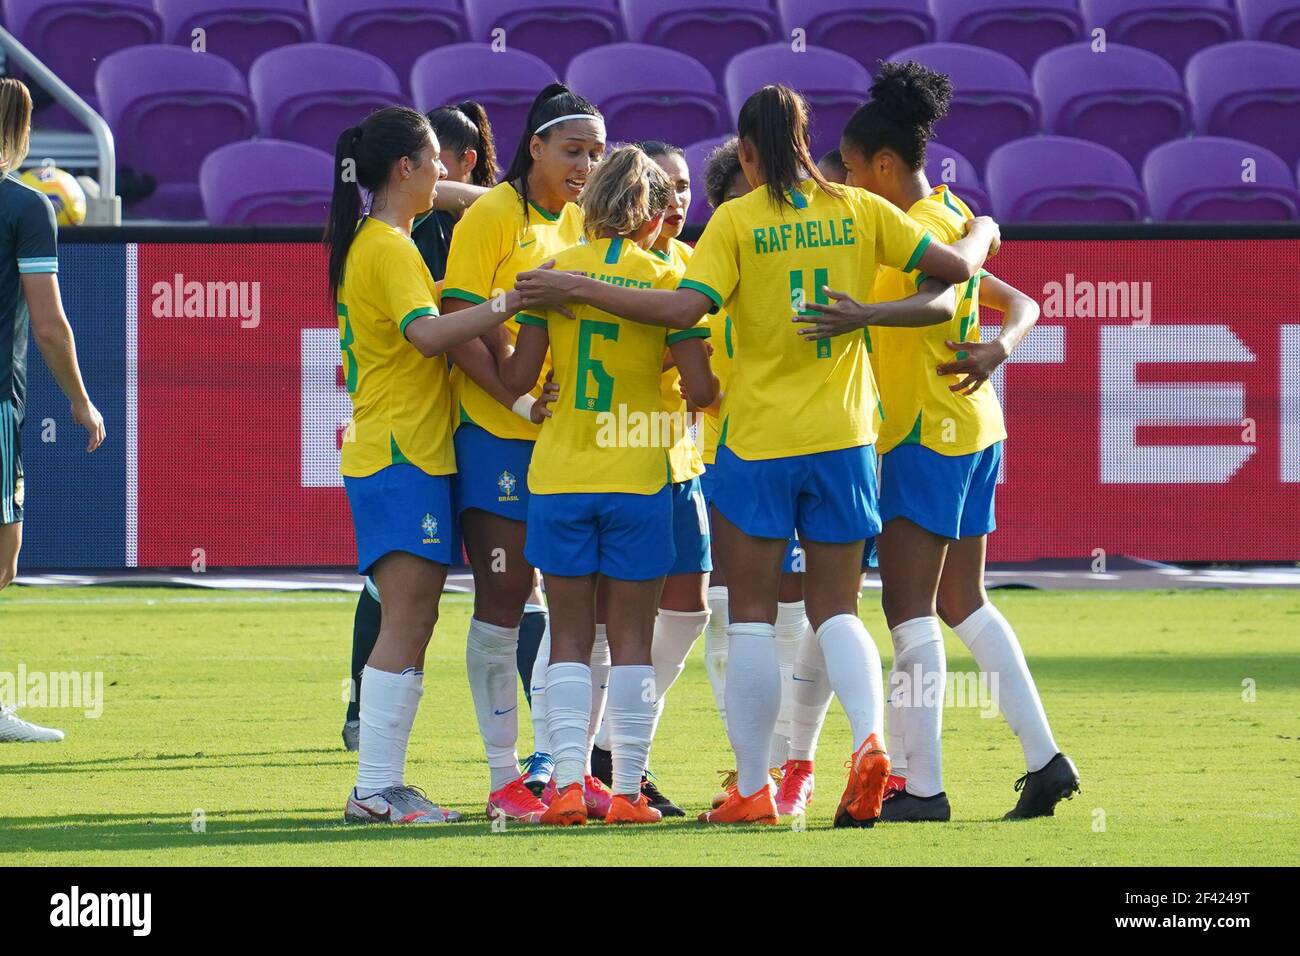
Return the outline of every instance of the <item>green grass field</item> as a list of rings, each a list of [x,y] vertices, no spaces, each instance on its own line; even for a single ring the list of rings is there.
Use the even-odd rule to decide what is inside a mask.
[[[1159,865],[1295,863],[1300,847],[1300,591],[999,592],[994,597],[1021,635],[1058,740],[1081,769],[1083,792],[1048,819],[1010,825],[997,820],[1014,803],[1013,782],[1022,771],[1020,748],[1001,718],[985,719],[975,707],[950,708],[945,717],[945,782],[955,813],[949,825],[896,825],[849,832],[830,828],[848,754],[847,723],[835,706],[820,745],[817,797],[804,827],[707,829],[689,819],[631,830],[594,825],[561,833],[517,826],[493,833],[482,814],[487,777],[463,670],[468,597],[447,595],[427,665],[426,692],[412,738],[406,778],[467,815],[459,825],[416,829],[344,826],[340,816],[356,763],[339,743],[353,598],[335,593],[220,593],[192,590],[12,588],[0,595],[0,672],[102,671],[105,685],[102,716],[90,720],[78,709],[26,708],[26,718],[68,731],[60,745],[0,745],[4,800],[0,813],[0,865],[518,864]],[[652,763],[664,790],[690,811],[704,809],[731,757],[714,708],[698,644],[685,673],[670,695]],[[887,632],[870,591],[861,611],[888,662]],[[966,649],[948,634],[949,671],[973,671]],[[532,732],[524,719],[520,750],[530,750]]]

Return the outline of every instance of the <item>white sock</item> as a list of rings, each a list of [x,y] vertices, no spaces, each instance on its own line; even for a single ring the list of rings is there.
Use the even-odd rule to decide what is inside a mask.
[[[592,673],[589,664],[569,662],[549,664],[546,672],[548,732],[555,764],[553,779],[558,789],[574,783],[582,783],[589,754],[589,742],[588,731],[592,698]]]
[[[841,614],[826,620],[816,632],[825,660],[829,681],[849,720],[855,752],[872,733],[881,735],[883,722],[883,683],[879,653],[861,620],[854,614]]]
[[[808,625],[804,601],[778,603],[775,625],[775,638],[781,682],[781,702],[776,726],[770,746],[769,764],[774,767],[781,767],[789,757],[791,726],[793,711],[793,687],[792,674],[801,639]]]
[[[612,667],[609,672],[608,708],[606,723],[609,729],[612,758],[612,792],[636,799],[640,792],[641,781],[647,762],[655,721],[656,700],[653,693],[656,682],[655,668],[651,665],[621,665]]]
[[[891,727],[898,717],[906,761],[907,792],[920,797],[930,797],[942,792],[941,732],[946,678],[946,657],[938,617],[926,616],[905,621],[891,630],[895,654],[894,670],[901,676],[899,687],[891,686]],[[895,698],[901,698],[899,705],[894,704]]]
[[[726,720],[725,686],[728,651],[729,591],[725,586],[711,586],[708,590],[708,603],[710,611],[710,618],[706,629],[705,646],[706,669],[717,707],[725,728]]]
[[[655,732],[663,711],[665,695],[683,671],[687,657],[701,634],[706,628],[711,616],[709,610],[688,612],[660,609],[655,621],[651,654],[655,677]]]
[[[905,778],[907,771],[906,749],[903,736],[904,718],[901,713],[904,696],[901,688],[903,679],[900,675],[896,652],[886,685],[887,699],[886,747],[891,763],[891,775]]]
[[[549,662],[551,643],[549,615],[534,664],[530,688],[531,706],[531,715],[534,739],[534,752],[551,754],[551,747],[547,730],[546,672]]]
[[[793,700],[789,755],[790,759],[812,761],[815,756],[817,743],[832,697],[832,690],[826,671],[825,659],[815,633],[808,625],[800,642],[792,674]]]
[[[365,689],[360,706],[360,734],[356,788],[359,796],[369,796],[386,788],[403,785],[407,744],[422,691],[422,672],[395,674],[367,666],[362,671],[362,679]]]
[[[773,625],[758,623],[729,624],[727,630],[729,647],[725,693],[728,736],[737,760],[737,789],[741,796],[751,796],[768,783],[770,740],[780,707],[780,677],[775,645]]]
[[[519,629],[496,626],[472,617],[468,631],[466,658],[468,676],[480,732],[484,745],[491,775],[491,790],[496,790],[520,775],[516,750],[518,734],[518,693],[516,689],[517,653]]]
[[[607,625],[596,623],[593,646],[590,662],[592,685],[592,694],[587,748],[586,773],[591,773],[590,752],[604,718],[608,692],[608,683],[611,666],[611,655],[608,643]]]
[[[1003,716],[1019,738],[1024,753],[1027,770],[1033,772],[1042,769],[1059,751],[1052,735],[1042,703],[1024,657],[1022,649],[1012,627],[994,605],[986,603],[952,629],[970,650],[982,672],[995,681],[994,693]]]

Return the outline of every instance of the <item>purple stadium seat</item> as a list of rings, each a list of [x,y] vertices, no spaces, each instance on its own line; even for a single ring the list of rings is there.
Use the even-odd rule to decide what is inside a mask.
[[[65,82],[94,105],[94,77],[97,66],[108,54],[132,46],[158,43],[161,37],[162,23],[150,0],[3,0],[5,21],[13,34]]]
[[[1080,6],[1087,29],[1104,28],[1107,43],[1122,43],[1149,50],[1163,57],[1181,71],[1192,54],[1199,50],[1235,39],[1238,34],[1237,18],[1228,0],[1143,0],[1139,4],[1129,0],[1080,0]]]
[[[700,64],[685,54],[644,44],[619,43],[592,49],[575,57],[567,70],[566,83],[597,104],[604,115],[610,141],[634,141],[670,137],[683,144],[718,134],[731,126],[726,105],[717,91],[711,74]]]
[[[1095,52],[1087,42],[1051,50],[1040,57],[1033,71],[1033,82],[1043,113],[1043,126],[1048,132],[1090,140],[1114,148],[1138,170],[1147,153],[1156,145],[1188,134],[1191,129],[1191,111],[1179,75],[1167,61],[1151,52],[1118,44],[1108,44],[1104,52]]]
[[[229,144],[213,151],[202,162],[199,173],[199,185],[207,220],[213,225],[278,224],[324,225],[332,193],[333,158],[331,154],[297,143],[264,139]]]
[[[425,112],[446,104],[468,99],[475,99],[486,107],[501,156],[507,158],[513,154],[524,127],[529,109],[538,92],[547,84],[558,81],[555,72],[541,59],[523,51],[509,50],[494,53],[488,44],[457,44],[428,52],[419,58],[412,68],[411,81],[412,93],[416,107]]]
[[[940,41],[975,45],[1003,53],[1015,60],[1028,72],[1039,56],[1048,50],[1080,39],[1083,35],[1083,26],[1076,0],[930,0]]]
[[[735,54],[759,45],[775,41],[779,36],[779,25],[775,12],[765,0],[619,0],[630,40],[667,47],[686,53],[705,65],[720,82],[726,65]]]
[[[205,49],[209,53],[223,57],[245,73],[257,56],[268,50],[309,40],[311,32],[303,0],[155,0],[155,6],[163,21],[163,42],[190,47],[194,41],[193,32],[198,27],[205,31]]]
[[[249,87],[257,109],[260,135],[304,143],[333,154],[339,134],[347,127],[357,123],[373,110],[401,102],[398,78],[387,64],[371,54],[323,43],[305,43],[269,51],[256,60],[249,71]]]
[[[1028,75],[1015,61],[1000,53],[962,44],[935,43],[898,51],[890,59],[894,62],[915,61],[950,76],[954,90],[948,116],[936,126],[936,135],[941,142],[958,150],[981,171],[990,153],[999,145],[1030,135],[1038,130],[1038,106]]]
[[[478,42],[491,42],[493,30],[504,29],[507,48],[529,52],[544,60],[558,73],[562,73],[576,54],[622,40],[624,36],[623,20],[613,0],[539,0],[528,4],[515,0],[465,0],[466,17],[469,25],[469,38]]]
[[[947,185],[977,215],[990,214],[992,207],[988,195],[982,185],[973,165],[957,151],[932,141],[927,147],[925,169],[927,178],[932,186]]]
[[[404,89],[408,89],[410,70],[416,59],[429,50],[462,41],[465,36],[464,18],[459,0],[306,0],[317,40],[366,52],[379,57],[392,67]]]
[[[733,117],[738,114],[746,99],[767,84],[784,84],[803,94],[811,109],[811,144],[814,158],[838,147],[841,132],[854,111],[865,102],[872,79],[863,66],[844,54],[812,47],[801,53],[793,52],[788,43],[777,43],[745,51],[735,56],[726,68],[724,86]]]
[[[852,57],[874,74],[878,61],[888,59],[896,50],[933,41],[935,34],[935,25],[926,0],[875,0],[868,5],[859,0],[777,0],[776,4],[786,36],[799,27],[805,30],[808,45],[831,49]]]
[[[1295,220],[1300,217],[1300,194],[1286,164],[1276,155],[1252,143],[1217,137],[1198,137],[1168,143],[1153,150],[1144,164],[1143,181],[1150,200],[1153,219],[1164,221],[1221,221]],[[1253,182],[1244,181],[1247,160],[1252,161]]]
[[[1188,63],[1185,76],[1198,133],[1232,137],[1259,144],[1275,152],[1289,164],[1300,158],[1300,50],[1278,44],[1242,40],[1195,54]]]
[[[1300,48],[1300,3],[1295,0],[1236,0],[1243,34],[1246,39],[1273,42]]]
[[[996,218],[1002,222],[1070,222],[1141,221],[1145,216],[1146,202],[1135,172],[1123,156],[1106,147],[1083,140],[1057,136],[1036,136],[1001,146],[989,157],[986,179]]]
[[[686,218],[689,225],[702,225],[707,222],[712,213],[706,194],[704,184],[704,168],[708,155],[732,137],[728,134],[693,143],[683,148],[692,183],[692,203]]]
[[[101,64],[94,80],[103,112],[114,133],[121,163],[152,176],[160,184],[143,209],[134,207],[131,212],[175,218],[199,218],[202,213],[196,181],[201,159],[214,148],[250,137],[255,131],[254,112],[243,77],[231,63],[217,56],[194,52],[188,46],[144,45],[112,53]]]

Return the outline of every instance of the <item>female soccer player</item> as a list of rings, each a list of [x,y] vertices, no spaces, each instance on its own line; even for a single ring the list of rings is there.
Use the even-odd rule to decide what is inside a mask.
[[[997,675],[999,706],[1023,745],[1027,773],[1016,784],[1021,796],[1008,819],[1051,815],[1055,804],[1080,788],[1074,764],[1058,750],[1014,630],[988,600],[983,586],[986,537],[994,528],[994,498],[1005,427],[995,393],[981,387],[1038,319],[1038,306],[1029,297],[983,271],[960,287],[958,305],[949,321],[926,328],[872,328],[873,353],[885,416],[880,435],[882,533],[877,537],[884,609],[896,650],[891,675],[890,739],[906,786],[892,790],[881,814],[885,821],[949,820],[951,809],[942,785],[940,750],[945,659],[939,617],[955,630],[985,673]],[[941,238],[959,236],[972,213],[944,184],[932,189],[924,172],[925,150],[935,123],[946,113],[952,89],[948,78],[915,63],[886,63],[874,81],[870,101],[856,112],[844,130],[841,147],[850,181],[886,199]],[[889,268],[878,277],[875,296],[882,301],[902,298],[920,281],[920,275]],[[999,336],[988,343],[980,341],[979,306],[982,302],[1006,314]],[[824,311],[837,333],[863,327],[849,318],[855,307],[847,301]]]
[[[458,516],[475,581],[474,610],[467,638],[467,665],[475,707],[491,773],[488,815],[536,820],[546,808],[521,780],[517,757],[517,692],[514,684],[521,617],[534,582],[534,570],[523,551],[529,494],[526,478],[538,428],[529,418],[533,395],[518,396],[500,381],[496,357],[508,355],[519,325],[512,319],[496,334],[454,350],[453,381],[459,403],[455,443],[462,469],[456,478]],[[503,181],[471,206],[458,226],[450,251],[442,295],[447,314],[491,300],[512,285],[515,276],[578,242],[582,233],[580,212],[574,204],[605,147],[604,123],[595,107],[559,83],[543,88],[532,105],[525,129]],[[534,728],[545,731],[544,700],[534,692]],[[536,783],[544,773],[530,763],[529,776]]]
[[[592,730],[592,661],[598,585],[606,590],[607,633],[611,656],[607,715],[612,749],[613,798],[603,816],[609,822],[649,823],[662,818],[641,789],[658,707],[654,645],[656,609],[665,574],[675,566],[674,490],[670,460],[677,446],[663,447],[661,370],[668,349],[693,402],[704,407],[713,401],[713,383],[703,342],[708,325],[677,331],[628,321],[595,307],[578,306],[571,317],[550,311],[543,317],[524,313],[515,351],[502,367],[506,383],[517,388],[536,381],[549,347],[561,390],[552,419],[541,432],[528,475],[530,490],[526,557],[543,572],[551,605],[551,643],[546,678],[547,713],[554,758],[554,795],[541,822],[559,825],[582,824],[599,807],[590,803],[587,764]],[[636,145],[615,150],[595,171],[580,198],[587,241],[556,256],[558,268],[580,270],[597,281],[632,288],[672,289],[682,273],[673,262],[650,253],[674,188],[669,176]],[[693,551],[702,548],[698,536],[691,543]]]
[[[848,713],[855,740],[850,779],[835,820],[841,826],[871,826],[878,817],[889,763],[881,741],[883,707],[879,656],[855,611],[864,541],[879,530],[875,507],[875,392],[861,335],[808,343],[795,334],[790,314],[837,286],[867,297],[877,264],[916,267],[953,283],[975,276],[997,234],[991,220],[976,220],[969,235],[951,246],[937,241],[898,210],[866,192],[831,185],[821,175],[807,150],[807,107],[801,97],[786,87],[768,86],[749,97],[739,114],[740,160],[754,192],[720,206],[706,227],[680,286],[674,291],[619,288],[556,270],[538,270],[517,279],[527,301],[575,301],[651,324],[686,329],[734,296],[738,339],[733,376],[725,399],[713,501],[730,594],[726,693],[727,729],[737,760],[737,788],[719,808],[701,815],[702,822],[776,822],[777,813],[768,782],[769,745],[780,703],[780,681],[774,637],[779,576],[788,538],[797,530],[806,555],[804,597],[837,694]],[[878,321],[914,322],[923,293],[902,302],[878,306]]]
[[[439,160],[447,171],[447,177],[439,186],[434,208],[416,217],[412,227],[412,238],[435,281],[442,281],[453,228],[468,206],[444,202],[453,185],[470,184],[485,190],[496,183],[497,170],[494,137],[483,106],[473,101],[466,101],[454,106],[439,107],[427,114],[440,146]],[[362,673],[380,631],[381,609],[377,587],[372,579],[366,578],[354,616],[350,698],[342,734],[346,750],[356,750],[359,736],[359,707]]]
[[[439,316],[435,283],[410,237],[413,218],[431,208],[444,169],[438,160],[439,144],[425,116],[404,106],[375,111],[360,124],[342,132],[336,146],[336,171],[325,241],[329,249],[329,282],[336,297],[346,386],[353,403],[353,417],[343,441],[341,467],[356,534],[359,573],[373,576],[385,601],[380,634],[364,670],[365,693],[361,701],[357,783],[348,797],[344,817],[349,822],[440,823],[458,819],[458,813],[440,808],[403,780],[407,743],[422,691],[423,657],[435,623],[448,564],[456,557],[451,478],[456,466],[451,434],[452,394],[444,352],[492,330],[508,316],[486,303],[447,317]],[[504,296],[507,308],[518,308],[518,295],[512,291]],[[362,188],[370,194],[369,214],[363,216]]]
[[[106,437],[103,418],[87,394],[80,370],[73,333],[63,308],[57,277],[56,218],[48,197],[18,181],[14,175],[29,151],[32,104],[30,92],[22,82],[8,77],[0,79],[0,219],[3,223],[0,259],[0,591],[15,579],[22,538],[24,491],[21,436],[26,398],[26,365],[28,328],[64,395],[69,399],[73,420],[88,431],[87,453],[95,451]],[[41,727],[16,717],[13,707],[0,706],[0,741],[52,742],[64,739],[62,731]]]
[[[670,455],[673,502],[673,528],[676,559],[665,581],[655,622],[652,656],[656,677],[656,729],[663,710],[665,693],[681,674],[690,651],[708,624],[710,613],[706,596],[711,563],[707,505],[699,483],[705,466],[690,427],[693,414],[682,394],[680,370],[670,362],[661,377],[661,390],[675,439]],[[660,230],[649,252],[683,273],[693,248],[679,240],[692,199],[690,174],[682,148],[660,141],[647,141],[637,145],[666,173],[673,186]],[[610,783],[608,723],[602,723],[592,757],[594,775]],[[649,802],[665,816],[683,816],[683,811],[664,796],[648,772],[641,787]],[[597,605],[600,619],[607,601],[603,592]]]

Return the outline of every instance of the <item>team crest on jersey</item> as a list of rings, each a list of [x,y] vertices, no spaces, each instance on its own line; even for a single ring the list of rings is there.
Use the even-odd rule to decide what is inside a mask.
[[[421,527],[425,536],[422,544],[439,544],[438,531],[439,526],[436,518],[430,514],[426,513],[421,523]]]
[[[504,470],[498,479],[497,484],[501,494],[498,499],[499,502],[504,502],[519,501],[518,497],[515,493],[517,486],[517,479],[510,471]]]

